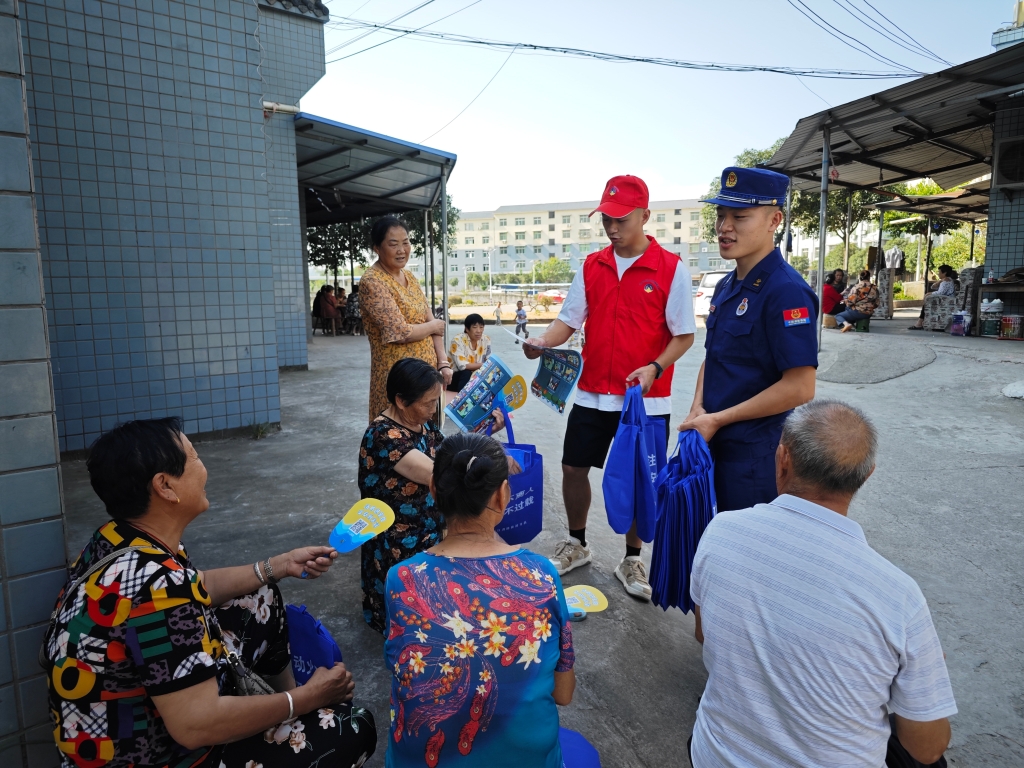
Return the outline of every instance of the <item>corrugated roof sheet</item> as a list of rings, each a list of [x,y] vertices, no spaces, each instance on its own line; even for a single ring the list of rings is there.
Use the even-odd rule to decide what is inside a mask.
[[[964,188],[953,192],[934,195],[909,195],[902,198],[866,206],[884,210],[912,214],[928,215],[976,222],[988,219],[989,197],[989,188]]]
[[[840,187],[870,187],[929,176],[945,189],[980,177],[991,170],[992,126],[995,102],[1024,90],[1024,45],[1018,45],[801,119],[790,136],[765,166],[793,177],[796,190],[819,190],[824,126],[831,130],[830,146],[833,163],[840,173],[834,184]]]

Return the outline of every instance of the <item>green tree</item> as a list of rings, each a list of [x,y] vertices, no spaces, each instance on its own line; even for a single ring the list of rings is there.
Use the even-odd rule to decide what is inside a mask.
[[[925,235],[927,230],[927,216],[911,215],[902,216],[896,213],[889,213],[886,218],[903,222],[898,224],[886,224],[886,230],[890,232],[907,235]],[[930,179],[925,179],[910,185],[902,184],[887,188],[899,193],[909,195],[931,195],[943,193],[942,188]],[[956,230],[961,226],[961,222],[957,220],[944,218],[932,218],[932,237]]]
[[[879,194],[861,190],[852,191],[851,219],[847,223],[847,210],[849,190],[829,192],[827,200],[826,211],[826,231],[839,236],[845,241],[848,226],[851,233],[861,222],[877,218],[877,211],[864,207],[870,203],[875,203],[887,198]],[[820,193],[798,192],[794,196],[792,207],[792,224],[809,237],[817,237],[820,223]]]
[[[458,278],[451,278],[449,282],[449,285],[454,288],[456,288],[459,286],[459,282]]]
[[[948,264],[958,271],[966,266],[970,261],[970,237],[971,227],[976,227],[981,230],[980,234],[975,234],[974,259],[978,264],[984,264],[986,251],[986,224],[978,225],[970,223],[963,223],[959,228],[951,233],[944,243],[933,247],[933,256],[932,261],[934,265]]]
[[[734,158],[733,166],[749,168],[768,161],[782,145],[785,141],[785,137],[779,139],[766,149],[745,149]],[[717,241],[715,230],[716,208],[712,205],[703,205],[701,213],[701,237],[705,242],[712,243]],[[714,197],[721,189],[720,176],[713,179],[705,197]]]
[[[535,268],[536,280],[539,283],[566,283],[571,282],[573,276],[573,272],[569,263],[553,256]]]
[[[356,222],[330,224],[312,227],[307,230],[307,240],[309,252],[309,263],[326,269],[334,274],[336,280],[339,271],[344,271],[347,265],[350,274],[354,273],[355,266],[365,267],[368,263],[367,254],[369,243],[368,229],[364,219]]]
[[[472,272],[466,274],[466,283],[467,287],[474,288],[482,290],[487,288],[489,282],[488,277],[488,273],[476,272]]]
[[[791,258],[791,264],[796,271],[806,278],[809,270],[809,258],[805,256],[794,254]]]
[[[426,252],[426,243],[423,211],[413,211],[396,215],[406,226],[409,232],[414,255],[423,256]],[[441,201],[440,200],[430,209],[430,234],[432,238],[435,251],[435,263],[440,265],[441,243]],[[453,203],[451,195],[448,195],[447,234],[448,254],[456,248],[457,225],[461,212]]]

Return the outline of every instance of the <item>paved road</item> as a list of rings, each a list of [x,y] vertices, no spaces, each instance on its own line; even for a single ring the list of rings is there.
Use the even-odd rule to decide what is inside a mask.
[[[870,335],[826,333],[823,366],[819,396],[836,397],[865,408],[882,433],[879,467],[850,510],[875,548],[918,580],[928,599],[946,653],[960,712],[954,721],[953,766],[1024,766],[1024,568],[1022,489],[1024,402],[1003,397],[999,391],[1009,382],[1024,379],[1024,344],[901,333],[907,321],[875,322]],[[310,350],[310,371],[281,374],[283,431],[259,442],[243,439],[205,442],[198,447],[210,474],[208,489],[213,507],[186,532],[191,553],[201,567],[244,563],[305,543],[323,541],[340,514],[357,499],[355,455],[365,422],[369,361],[365,338],[317,338]],[[607,528],[598,491],[588,533],[596,553],[594,564],[569,575],[565,584],[589,583],[609,595],[610,608],[576,627],[578,689],[573,704],[562,710],[562,723],[583,733],[600,749],[605,767],[686,766],[685,743],[706,677],[690,616],[638,603],[624,594],[611,572],[622,556],[623,542]],[[365,627],[361,618],[357,555],[346,555],[329,576],[313,584],[284,582],[286,598],[307,604],[335,634],[358,681],[357,697],[376,713],[382,734],[380,751],[367,765],[381,766],[388,715],[388,673],[381,662],[381,639]],[[565,419],[533,398],[516,416],[517,432],[540,448],[547,464],[545,530],[530,547],[546,553],[565,532],[558,467]],[[76,550],[105,516],[90,489],[81,461],[63,466],[71,545]],[[696,345],[676,369],[674,420],[684,417],[703,353],[701,329]],[[489,328],[495,351],[514,370],[530,377],[534,368],[505,333]]]

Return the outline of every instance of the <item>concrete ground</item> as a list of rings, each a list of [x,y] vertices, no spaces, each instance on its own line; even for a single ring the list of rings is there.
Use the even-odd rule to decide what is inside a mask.
[[[1024,379],[1024,344],[905,331],[917,312],[902,312],[895,321],[873,321],[870,335],[825,331],[818,394],[860,405],[874,420],[882,436],[878,469],[855,500],[850,516],[863,526],[871,545],[917,580],[927,597],[946,654],[960,713],[953,720],[952,766],[1024,766],[1024,508],[1021,503],[1024,448],[1024,402],[1000,395],[1005,384]],[[310,349],[310,371],[282,373],[282,431],[260,441],[240,438],[202,443],[197,447],[209,471],[210,510],[188,528],[186,542],[200,567],[247,563],[302,544],[326,542],[329,530],[356,499],[356,450],[366,419],[369,359],[366,338],[316,338]],[[623,554],[623,542],[605,524],[600,490],[596,490],[589,531],[596,562],[567,576],[566,584],[591,584],[607,594],[610,608],[575,627],[578,688],[573,703],[561,711],[563,725],[582,732],[599,750],[605,767],[688,766],[685,744],[706,676],[691,617],[639,603],[626,596],[611,573]],[[314,583],[284,582],[285,598],[306,604],[331,629],[356,677],[358,699],[376,713],[380,735],[378,753],[367,765],[382,766],[388,718],[389,675],[382,662],[382,639],[365,627],[361,616],[357,553],[344,556],[328,576]],[[532,397],[514,418],[518,435],[537,444],[546,459],[545,530],[529,547],[547,553],[565,532],[558,470],[565,420]],[[69,548],[76,552],[105,516],[89,485],[83,462],[68,462],[63,469],[69,529]],[[694,379],[703,356],[701,328],[695,346],[676,368],[674,421],[681,421],[690,404]],[[503,330],[489,328],[494,350],[515,371],[530,377],[534,369]],[[600,489],[600,472],[593,472],[593,487]]]

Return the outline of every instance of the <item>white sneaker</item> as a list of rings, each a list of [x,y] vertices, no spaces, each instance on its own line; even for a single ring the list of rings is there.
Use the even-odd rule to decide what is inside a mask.
[[[624,586],[627,593],[645,601],[651,601],[652,590],[649,584],[645,567],[640,557],[632,556],[626,556],[615,570],[615,575]]]
[[[561,577],[576,568],[592,562],[592,553],[590,549],[580,543],[579,539],[570,536],[565,540],[559,543],[553,557],[549,558],[555,567],[557,572]]]

